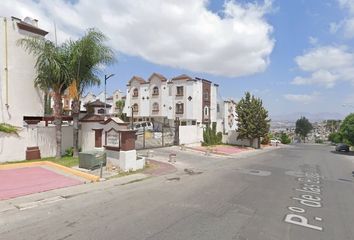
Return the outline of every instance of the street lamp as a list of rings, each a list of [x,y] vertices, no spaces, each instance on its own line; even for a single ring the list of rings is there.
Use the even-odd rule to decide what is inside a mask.
[[[115,75],[116,74],[111,74],[109,75],[105,75],[104,78],[104,101],[105,107],[104,111],[105,115],[104,117],[106,120],[107,115],[106,96],[106,84],[107,80]]]

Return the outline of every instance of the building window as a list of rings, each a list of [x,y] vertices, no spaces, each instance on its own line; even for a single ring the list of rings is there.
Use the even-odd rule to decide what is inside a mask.
[[[209,115],[209,110],[207,106],[204,108],[204,115],[207,116]]]
[[[100,109],[96,112],[98,112],[98,114],[104,114],[105,112],[105,110],[104,109]]]
[[[187,122],[185,121],[181,121],[181,126],[186,126],[187,124]]]
[[[184,94],[183,90],[183,86],[177,86],[176,89],[177,91],[176,96],[183,96]]]
[[[209,93],[208,92],[204,92],[204,100],[209,101]]]
[[[152,107],[152,111],[154,112],[158,112],[159,110],[159,104],[155,102]]]
[[[137,88],[136,87],[133,91],[133,97],[138,97],[138,94],[139,92]]]
[[[159,89],[156,85],[153,89],[153,91],[152,95],[156,95],[155,96],[159,95]]]
[[[196,121],[194,120],[193,119],[191,124],[193,125],[196,125]]]
[[[138,104],[135,104],[131,107],[133,108],[133,112],[138,112],[139,108],[138,110]]]
[[[183,114],[184,112],[184,104],[182,103],[177,103],[176,106],[176,114]]]

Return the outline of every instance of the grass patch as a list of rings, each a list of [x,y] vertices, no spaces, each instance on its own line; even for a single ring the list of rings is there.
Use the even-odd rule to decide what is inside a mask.
[[[79,165],[79,161],[78,158],[70,157],[66,156],[59,159],[55,159],[55,157],[45,158],[33,160],[28,160],[14,161],[2,163],[2,164],[6,164],[23,163],[36,162],[45,161],[49,161],[63,166],[70,167],[71,167]]]

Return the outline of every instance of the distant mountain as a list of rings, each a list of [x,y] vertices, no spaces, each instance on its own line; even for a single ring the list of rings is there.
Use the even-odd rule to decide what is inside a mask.
[[[345,117],[346,116],[340,113],[328,112],[313,113],[305,112],[296,112],[294,113],[285,114],[281,115],[277,115],[271,116],[271,118],[272,122],[277,121],[287,121],[294,122],[302,116],[304,116],[310,120],[312,122],[317,122],[330,119],[344,119]]]

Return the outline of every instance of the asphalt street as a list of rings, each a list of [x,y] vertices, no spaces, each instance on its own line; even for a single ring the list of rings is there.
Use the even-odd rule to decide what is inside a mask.
[[[97,239],[117,239],[121,240],[148,239],[154,240],[179,239],[198,239],[263,240],[336,239],[341,240],[354,239],[354,179],[352,175],[354,168],[354,154],[339,154],[332,151],[334,147],[321,145],[296,145],[242,158],[207,157],[193,153],[178,153],[179,171],[169,175],[151,178],[122,185],[113,185],[100,191],[94,191],[83,194],[74,194],[64,200],[25,210],[16,210],[0,213],[0,240],[37,239],[54,240],[74,239],[78,240]]]

